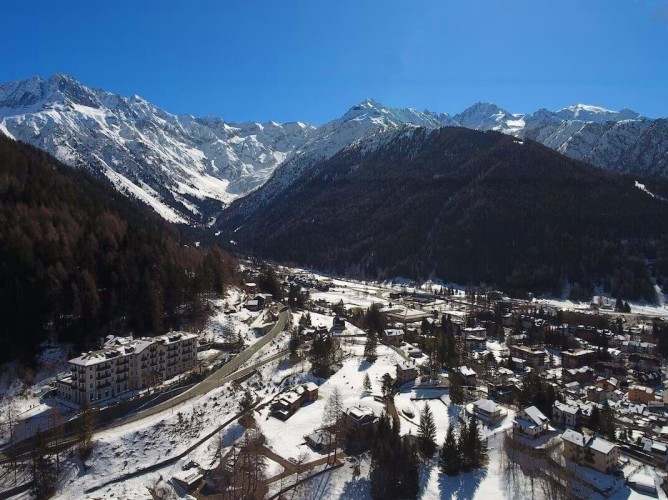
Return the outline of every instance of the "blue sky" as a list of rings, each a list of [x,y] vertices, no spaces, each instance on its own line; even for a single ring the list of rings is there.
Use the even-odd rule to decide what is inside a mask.
[[[615,109],[628,107],[652,117],[668,117],[668,0],[488,0],[420,0],[252,1],[123,1],[109,2],[35,1],[5,2],[2,11],[3,52],[0,61],[0,82],[63,71],[90,85],[127,95],[138,94],[173,113],[217,114],[228,120],[298,120],[320,123],[336,117],[367,96],[389,105],[454,113],[477,101],[491,101],[511,111],[526,112],[545,107],[554,110],[579,101]]]

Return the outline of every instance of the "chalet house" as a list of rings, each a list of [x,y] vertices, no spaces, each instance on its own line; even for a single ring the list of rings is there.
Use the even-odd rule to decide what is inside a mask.
[[[576,368],[563,369],[562,376],[563,382],[568,383],[573,382],[577,382],[581,384],[586,384],[594,381],[595,375],[594,371],[591,367],[585,366],[584,367]]]
[[[305,404],[318,399],[318,387],[313,381],[305,384],[301,385],[281,394],[276,399],[271,406],[271,411],[273,416],[281,420],[286,420],[290,417]]]
[[[386,329],[382,334],[381,339],[388,344],[396,346],[402,345],[401,344],[404,339],[405,335],[403,329]]]
[[[588,386],[587,389],[587,399],[594,403],[601,403],[607,399],[607,395],[605,391],[601,388],[596,386]]]
[[[368,432],[375,428],[379,420],[379,419],[369,407],[356,406],[348,409],[345,413],[345,423],[348,434],[354,436],[363,436]]]
[[[605,391],[606,396],[620,388],[619,387],[619,381],[614,376],[609,378],[603,378],[596,381],[596,387],[599,387]]]
[[[562,368],[578,368],[589,365],[590,367],[597,359],[597,355],[596,351],[584,349],[578,349],[574,350],[570,349],[561,353],[562,359]]]
[[[334,449],[335,441],[335,435],[327,429],[320,429],[304,437],[306,442],[313,450],[323,453],[328,453]]]
[[[546,355],[545,351],[539,350],[534,349],[530,347],[522,345],[514,345],[510,347],[510,353],[512,357],[522,359],[526,361],[530,366],[537,367],[545,365],[545,361]]]
[[[552,411],[552,418],[555,423],[568,427],[574,428],[581,425],[582,417],[582,413],[579,407],[557,401],[555,401]]]
[[[477,381],[477,375],[475,371],[467,366],[460,366],[457,370],[462,377],[464,385],[469,386],[475,386]]]
[[[549,430],[549,419],[539,410],[534,405],[518,412],[513,422],[513,434],[525,437],[530,439],[534,439],[548,432]]]
[[[397,363],[396,366],[397,379],[397,383],[400,385],[413,381],[418,377],[418,369],[414,366],[407,363]]]
[[[564,446],[562,454],[565,458],[583,466],[588,466],[602,473],[610,473],[619,467],[619,450],[618,446],[610,442],[599,437],[586,435],[570,429],[567,429],[562,435]]]
[[[637,403],[641,403],[647,405],[650,401],[654,401],[655,397],[654,395],[654,391],[652,388],[636,385],[630,387],[627,396],[629,401]]]
[[[500,406],[493,401],[488,399],[481,399],[472,403],[472,411],[475,416],[487,422],[494,423],[504,418],[505,414],[501,406]]]

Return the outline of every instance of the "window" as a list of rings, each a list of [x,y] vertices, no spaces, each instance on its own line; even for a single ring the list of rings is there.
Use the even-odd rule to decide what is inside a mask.
[[[90,393],[89,396],[89,400],[92,402],[94,398],[94,394],[92,393]]]

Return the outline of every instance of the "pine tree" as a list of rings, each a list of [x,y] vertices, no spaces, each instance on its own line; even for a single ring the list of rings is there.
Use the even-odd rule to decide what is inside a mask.
[[[420,451],[426,458],[430,458],[433,456],[436,449],[436,428],[432,411],[431,410],[426,402],[420,415],[420,421],[418,429],[418,444]]]
[[[452,375],[450,378],[449,397],[452,404],[456,404],[458,405],[463,404],[464,400],[464,394],[462,382],[459,373],[452,373]]]
[[[48,449],[46,439],[43,432],[38,429],[34,439],[33,446],[31,450],[31,489],[34,497],[39,499],[48,498],[52,495],[56,477],[54,473],[52,464],[48,456]]]
[[[372,363],[377,357],[377,350],[378,340],[376,332],[374,330],[370,330],[368,334],[367,341],[365,345],[364,354],[365,358]]]
[[[416,499],[419,493],[419,455],[413,442],[408,436],[404,436],[401,441],[401,451],[398,462],[404,465],[399,472],[399,477],[401,477],[400,486],[398,489],[399,498]]]
[[[460,451],[458,448],[453,425],[451,424],[448,429],[445,441],[441,450],[439,458],[439,466],[444,473],[450,476],[458,475],[462,467],[462,461]]]
[[[469,430],[467,424],[463,423],[460,430],[459,437],[457,445],[460,458],[461,456],[461,470],[465,472],[473,468],[473,451],[469,437]]]
[[[472,428],[469,429],[469,433],[474,436],[473,443],[474,455],[474,468],[480,468],[487,462],[488,452],[487,441],[482,435],[477,424],[477,420],[475,417],[471,424]]]
[[[365,376],[363,382],[363,387],[366,392],[371,392],[372,388],[372,386],[368,373],[365,373]]]

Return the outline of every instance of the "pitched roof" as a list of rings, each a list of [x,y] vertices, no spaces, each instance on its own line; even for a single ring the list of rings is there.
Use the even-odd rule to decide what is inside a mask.
[[[525,408],[524,411],[531,420],[538,425],[542,425],[548,422],[549,419],[535,406],[530,406],[532,407]]]

